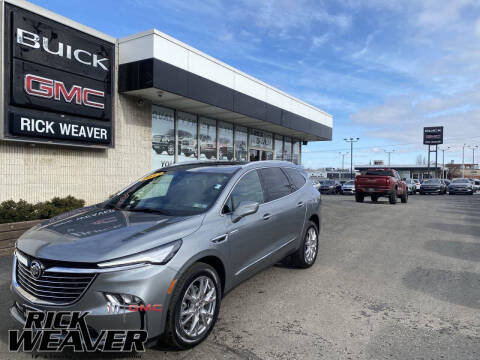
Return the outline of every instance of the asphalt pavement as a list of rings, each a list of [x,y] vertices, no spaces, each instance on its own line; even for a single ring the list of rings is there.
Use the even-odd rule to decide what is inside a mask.
[[[205,342],[190,351],[173,351],[160,346],[139,355],[143,359],[407,359],[480,359],[480,195],[470,196],[411,196],[408,204],[391,205],[383,198],[377,203],[355,203],[353,196],[323,196],[323,214],[319,254],[315,266],[306,270],[293,269],[286,266],[274,266],[257,275],[230,292],[223,300],[219,319],[213,332]],[[7,353],[7,330],[17,327],[7,312],[11,302],[9,292],[11,257],[0,257],[0,300],[3,310],[0,314],[0,359],[31,359],[31,354]],[[106,354],[77,355],[65,354],[66,358],[106,358]],[[120,354],[110,354],[108,358],[120,357]],[[39,359],[49,356],[39,355]]]

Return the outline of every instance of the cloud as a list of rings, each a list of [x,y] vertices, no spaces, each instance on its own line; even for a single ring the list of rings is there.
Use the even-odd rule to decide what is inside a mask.
[[[319,36],[313,36],[312,39],[312,44],[315,48],[323,46],[328,40],[330,36],[328,33],[326,33]]]

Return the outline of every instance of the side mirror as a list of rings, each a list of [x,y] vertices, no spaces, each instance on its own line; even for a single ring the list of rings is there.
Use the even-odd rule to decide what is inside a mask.
[[[253,214],[257,212],[259,207],[259,203],[258,202],[246,201],[242,201],[232,214],[232,222],[235,223],[239,221],[242,218],[249,215]]]

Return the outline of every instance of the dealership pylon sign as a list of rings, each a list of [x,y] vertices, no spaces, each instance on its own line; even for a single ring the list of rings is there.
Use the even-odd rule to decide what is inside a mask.
[[[438,145],[443,144],[443,126],[437,126],[433,127],[424,127],[423,138],[423,144],[426,145]]]
[[[3,54],[3,126],[2,137],[7,140],[13,140],[87,146],[113,147],[113,103],[115,59],[115,44],[83,32],[53,20],[5,2],[3,12],[4,41]]]

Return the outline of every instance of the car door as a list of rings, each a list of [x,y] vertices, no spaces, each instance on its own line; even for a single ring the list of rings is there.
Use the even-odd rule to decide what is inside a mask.
[[[279,167],[268,167],[259,170],[266,198],[266,202],[262,207],[263,212],[268,215],[271,226],[273,238],[265,252],[265,256],[270,256],[270,262],[275,262],[286,252],[296,245],[295,241],[298,237],[302,227],[306,209],[305,200],[301,199],[300,193],[295,192],[285,172]]]
[[[242,176],[242,177],[234,186],[224,207],[225,223],[228,235],[228,240],[230,251],[230,267],[234,275],[232,281],[233,285],[237,284],[247,278],[260,269],[262,259],[266,252],[266,249],[273,240],[273,234],[272,223],[265,211],[264,206],[264,192],[261,184],[260,177],[257,170],[251,170]],[[232,220],[232,214],[235,208],[243,201],[251,201],[260,203],[259,210],[255,213],[244,217],[235,223]]]

